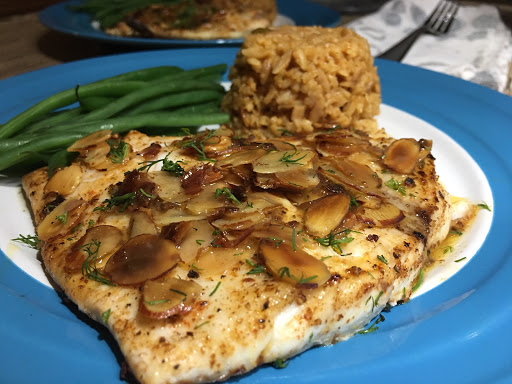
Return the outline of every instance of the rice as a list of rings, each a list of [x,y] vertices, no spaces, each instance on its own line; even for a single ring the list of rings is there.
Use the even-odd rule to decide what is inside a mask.
[[[342,27],[332,28],[283,26],[275,29],[259,31],[248,36],[242,46],[229,73],[229,78],[232,82],[231,89],[223,99],[223,108],[231,114],[233,128],[240,134],[251,134],[265,137],[280,136],[284,133],[307,133],[336,126],[347,127],[360,127],[375,124],[374,116],[378,114],[381,101],[380,84],[367,41],[350,29]]]

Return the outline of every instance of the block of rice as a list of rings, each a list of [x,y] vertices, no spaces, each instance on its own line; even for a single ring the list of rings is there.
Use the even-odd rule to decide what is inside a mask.
[[[380,84],[367,41],[352,30],[342,27],[332,28],[283,26],[273,29],[258,31],[248,36],[242,46],[229,73],[229,78],[232,82],[231,89],[223,100],[223,108],[231,114],[233,127],[239,134],[251,134],[264,137],[281,136],[283,132],[306,133],[337,126],[348,127],[357,127],[375,123],[374,116],[378,114],[381,101]]]

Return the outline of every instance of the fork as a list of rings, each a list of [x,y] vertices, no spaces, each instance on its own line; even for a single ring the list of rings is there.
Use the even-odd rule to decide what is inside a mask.
[[[420,35],[424,34],[441,35],[447,33],[456,15],[459,5],[455,2],[447,0],[442,0],[436,7],[425,23],[415,30],[394,46],[376,57],[396,61],[401,61],[402,59]]]

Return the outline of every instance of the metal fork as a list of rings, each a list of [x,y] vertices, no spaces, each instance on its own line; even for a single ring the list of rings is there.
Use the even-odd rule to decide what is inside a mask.
[[[448,31],[454,19],[459,6],[456,2],[446,0],[442,0],[436,7],[425,23],[410,34],[394,46],[376,57],[396,61],[401,61],[402,59],[420,35],[425,34],[441,35]]]

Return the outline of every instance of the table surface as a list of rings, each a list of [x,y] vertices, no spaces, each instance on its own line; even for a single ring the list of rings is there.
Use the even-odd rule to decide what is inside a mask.
[[[50,30],[39,22],[37,12],[25,13],[27,14],[16,15],[0,18],[0,51],[2,55],[0,62],[0,79],[4,79],[12,76],[57,64],[106,55],[128,52],[133,52],[135,48],[128,46],[118,46],[97,41],[77,38]],[[512,27],[512,5],[498,5],[504,22]],[[343,15],[343,22],[349,22],[360,15]],[[510,81],[505,93],[512,95],[512,81]],[[512,62],[509,71],[509,80],[512,80]],[[461,3],[475,3],[475,1],[461,1]]]

